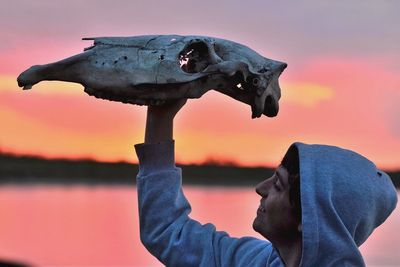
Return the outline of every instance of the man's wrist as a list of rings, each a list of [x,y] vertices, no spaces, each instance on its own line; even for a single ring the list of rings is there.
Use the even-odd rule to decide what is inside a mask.
[[[173,119],[166,118],[162,118],[157,116],[153,117],[152,116],[148,116],[147,118],[145,134],[145,143],[156,143],[165,141],[169,141],[173,139]]]

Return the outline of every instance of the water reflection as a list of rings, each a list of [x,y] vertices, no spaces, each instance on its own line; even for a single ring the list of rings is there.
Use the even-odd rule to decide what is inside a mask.
[[[0,259],[13,260],[30,264],[34,266],[76,265],[107,266],[163,266],[144,249],[139,240],[137,200],[136,189],[132,187],[58,187],[54,186],[26,187],[8,187],[0,187]],[[192,217],[202,222],[213,222],[219,230],[226,230],[234,236],[250,235],[260,237],[251,227],[259,199],[251,188],[219,188],[185,187],[185,192],[193,207]],[[400,223],[400,208],[397,208],[389,220],[380,228],[375,231],[373,235],[361,248],[368,266],[400,265],[400,256],[398,252],[400,245],[400,235],[396,228]]]

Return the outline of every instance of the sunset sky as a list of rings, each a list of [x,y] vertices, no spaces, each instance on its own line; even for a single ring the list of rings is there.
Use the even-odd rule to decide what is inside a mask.
[[[128,36],[153,34],[206,35],[228,39],[247,45],[264,56],[288,63],[288,67],[280,77],[282,92],[280,112],[276,118],[251,119],[251,107],[212,90],[199,99],[189,101],[177,117],[175,132],[177,160],[182,163],[200,163],[212,160],[249,166],[277,164],[290,144],[295,141],[336,145],[352,149],[366,156],[385,169],[400,169],[400,15],[400,0],[331,1],[311,0],[286,3],[279,1],[136,1],[44,1],[0,0],[0,138],[0,151],[24,155],[38,155],[51,158],[91,158],[104,161],[137,161],[132,145],[143,141],[146,108],[98,99],[88,96],[79,84],[56,82],[42,82],[26,92],[18,88],[16,81],[18,74],[32,65],[50,63],[81,52],[90,45],[91,41],[81,41],[81,37],[112,36]]]

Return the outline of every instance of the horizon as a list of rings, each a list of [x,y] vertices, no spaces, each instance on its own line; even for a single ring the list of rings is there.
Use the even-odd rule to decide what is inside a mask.
[[[195,6],[198,14],[207,14],[207,19],[195,20],[191,12],[182,12],[182,5],[192,8],[190,3],[179,1],[164,3],[120,1],[116,12],[115,3],[95,4],[91,1],[82,2],[77,0],[55,5],[49,0],[34,3],[20,0],[8,3],[0,12],[0,23],[4,37],[0,47],[0,117],[3,126],[0,132],[0,151],[24,155],[38,155],[48,158],[64,158],[71,159],[88,158],[103,162],[137,162],[132,145],[143,142],[146,108],[96,99],[85,94],[81,85],[69,83],[43,81],[27,92],[17,87],[16,76],[32,65],[50,63],[82,52],[91,42],[80,39],[89,36],[127,36],[155,34],[204,35],[228,39],[248,46],[266,57],[288,63],[288,67],[279,78],[282,95],[279,115],[274,118],[251,119],[250,107],[212,90],[199,99],[190,100],[177,117],[175,125],[176,159],[183,164],[200,164],[209,160],[235,163],[241,166],[277,166],[289,145],[295,141],[335,145],[353,150],[367,157],[383,169],[400,170],[400,105],[400,55],[397,47],[400,42],[400,19],[396,13],[400,6],[400,2],[349,1],[345,4],[313,0],[288,6],[281,3],[255,1],[251,12],[244,13],[239,1],[232,1],[228,4],[205,2]]]

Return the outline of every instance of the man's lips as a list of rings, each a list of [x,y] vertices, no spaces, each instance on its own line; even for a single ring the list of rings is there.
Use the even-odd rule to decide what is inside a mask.
[[[263,208],[261,204],[260,205],[257,210],[257,213],[265,213],[265,208]]]

